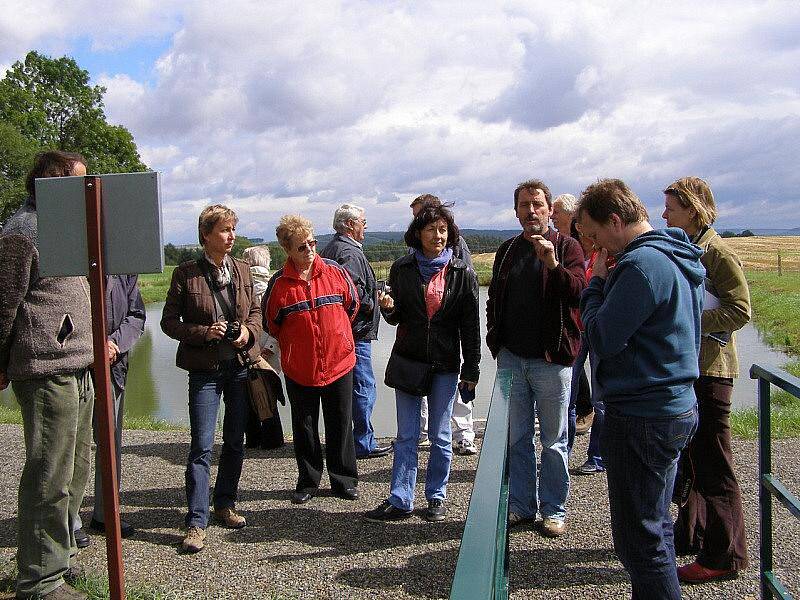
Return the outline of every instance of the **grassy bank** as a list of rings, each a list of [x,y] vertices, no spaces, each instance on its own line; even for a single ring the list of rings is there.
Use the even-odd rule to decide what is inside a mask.
[[[773,272],[765,271],[747,271],[747,277],[750,288],[754,322],[768,345],[787,353],[791,357],[790,361],[783,365],[783,369],[795,376],[800,377],[800,273],[785,273],[780,276]],[[772,433],[774,438],[800,437],[800,399],[773,387],[772,396]],[[756,408],[737,411],[731,415],[731,425],[733,433],[738,437],[753,438],[758,434],[758,414]],[[749,365],[742,365],[742,377],[748,377]]]
[[[144,274],[139,276],[139,284],[143,299],[146,304],[157,302],[164,302],[175,266],[169,265],[165,267],[164,272],[159,274]]]
[[[188,429],[186,426],[172,424],[162,420],[155,420],[149,417],[131,416],[125,415],[123,425],[124,429],[133,430],[171,431]],[[11,407],[0,404],[0,424],[22,424],[22,419],[19,407],[15,404]]]

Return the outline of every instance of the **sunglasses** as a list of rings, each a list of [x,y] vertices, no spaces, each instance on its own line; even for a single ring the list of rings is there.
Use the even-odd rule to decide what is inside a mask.
[[[317,244],[317,240],[308,240],[308,241],[298,247],[297,248],[297,252],[305,252],[310,248],[315,248]]]

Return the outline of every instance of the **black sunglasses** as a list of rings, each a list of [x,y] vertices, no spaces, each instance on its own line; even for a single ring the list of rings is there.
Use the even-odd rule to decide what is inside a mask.
[[[310,248],[314,248],[317,244],[317,240],[309,240],[297,248],[297,252],[305,252]]]

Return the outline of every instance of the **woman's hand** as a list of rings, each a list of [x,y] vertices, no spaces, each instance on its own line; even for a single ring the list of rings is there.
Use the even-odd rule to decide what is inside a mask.
[[[246,326],[242,325],[241,328],[241,332],[239,338],[232,342],[232,345],[237,348],[243,348],[247,343],[250,337],[250,332]]]
[[[608,250],[602,247],[598,252],[594,263],[592,275],[593,277],[596,276],[605,279],[608,275],[607,258],[608,260]]]
[[[218,340],[222,339],[225,333],[227,326],[227,321],[221,320],[211,325],[207,330],[205,336],[205,341],[211,341]]]
[[[378,296],[380,307],[385,310],[390,311],[394,308],[394,302],[392,297],[387,293],[379,291]]]

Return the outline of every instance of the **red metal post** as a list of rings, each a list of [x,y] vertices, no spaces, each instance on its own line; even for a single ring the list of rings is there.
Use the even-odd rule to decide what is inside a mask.
[[[115,457],[115,423],[108,352],[106,317],[105,277],[102,242],[103,235],[102,192],[100,177],[86,176],[84,180],[86,207],[89,276],[93,330],[93,340],[95,387],[95,408],[97,416],[97,438],[100,446],[106,538],[107,560],[111,600],[125,600],[124,571],[122,556],[117,467]]]

